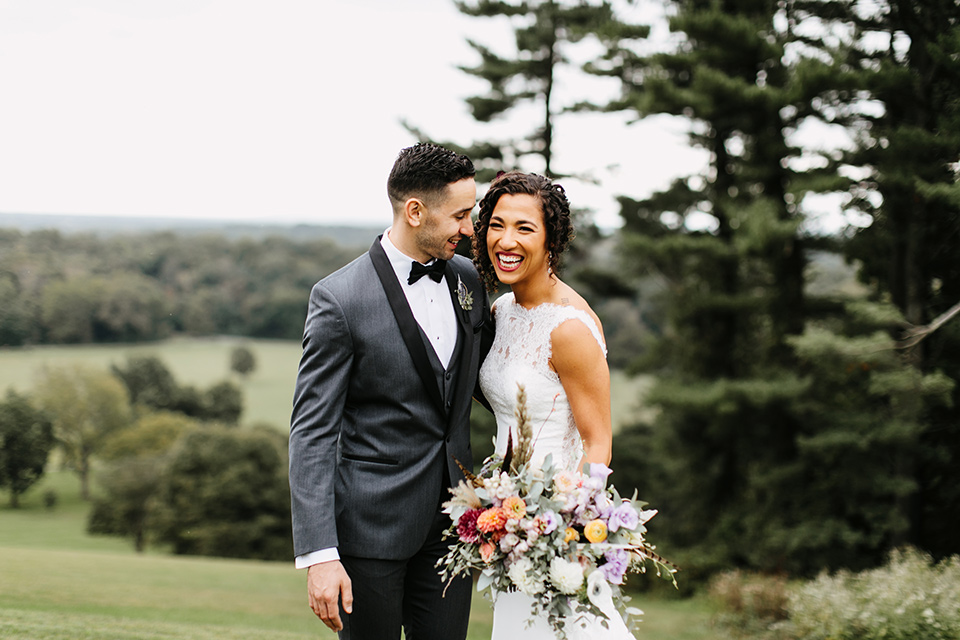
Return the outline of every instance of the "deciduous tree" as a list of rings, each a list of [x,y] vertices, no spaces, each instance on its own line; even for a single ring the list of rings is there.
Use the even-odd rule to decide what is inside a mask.
[[[277,434],[210,427],[188,432],[174,447],[161,478],[157,495],[157,512],[151,528],[160,540],[172,544],[175,553],[182,554],[281,560],[291,557],[289,489],[287,479],[285,447],[278,445]]]
[[[91,458],[97,454],[109,436],[131,425],[131,412],[126,389],[115,377],[106,372],[77,365],[76,366],[42,370],[35,385],[37,402],[51,418],[56,439],[64,455],[65,460],[79,476],[81,481],[81,495],[84,500],[90,500],[90,482]]]
[[[7,487],[10,492],[10,503],[13,508],[19,507],[19,497],[43,476],[49,453],[54,443],[52,426],[47,416],[33,406],[27,396],[8,390],[6,397],[0,404],[0,487]]]
[[[254,355],[250,348],[245,346],[238,346],[231,351],[230,360],[230,369],[244,377],[250,374],[256,367],[256,360]]]

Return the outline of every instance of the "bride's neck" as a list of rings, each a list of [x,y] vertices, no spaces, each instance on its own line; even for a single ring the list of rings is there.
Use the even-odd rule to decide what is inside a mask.
[[[528,278],[512,284],[511,289],[514,295],[515,302],[526,308],[530,309],[544,303],[557,302],[556,296],[560,282],[556,276],[544,274],[541,278]]]

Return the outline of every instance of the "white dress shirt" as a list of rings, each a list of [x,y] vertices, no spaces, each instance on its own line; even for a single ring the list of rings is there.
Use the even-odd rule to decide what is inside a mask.
[[[390,229],[386,229],[381,239],[381,244],[400,284],[415,319],[420,327],[427,336],[437,356],[444,368],[448,367],[457,339],[457,320],[449,287],[444,278],[438,283],[427,277],[422,277],[412,285],[407,283],[413,259],[400,251],[389,238]],[[295,564],[297,569],[305,568],[317,563],[338,560],[339,556],[337,548],[333,547],[312,552],[296,557]]]

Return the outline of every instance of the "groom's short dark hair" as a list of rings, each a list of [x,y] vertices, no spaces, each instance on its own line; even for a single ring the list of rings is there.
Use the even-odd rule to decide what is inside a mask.
[[[390,200],[395,209],[411,197],[433,199],[442,194],[447,186],[462,179],[473,177],[476,173],[473,163],[466,156],[432,143],[419,143],[400,151],[388,179],[387,188]]]

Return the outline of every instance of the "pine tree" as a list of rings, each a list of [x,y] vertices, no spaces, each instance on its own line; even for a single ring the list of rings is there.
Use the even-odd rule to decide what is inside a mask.
[[[938,331],[938,368],[924,351],[904,360],[895,357],[894,328],[925,323],[959,298],[941,295],[960,264],[960,243],[943,241],[957,236],[957,71],[956,5],[935,0],[906,3],[866,15],[855,2],[678,2],[670,27],[683,36],[677,52],[639,57],[626,48],[613,48],[595,71],[621,75],[626,91],[616,107],[693,118],[695,142],[711,151],[711,173],[705,180],[684,180],[642,202],[622,198],[629,258],[639,267],[658,270],[669,284],[671,324],[656,356],[662,378],[652,398],[663,409],[657,424],[636,430],[656,459],[637,478],[661,504],[671,540],[701,554],[696,562],[811,572],[825,566],[863,566],[880,560],[887,548],[910,539],[938,552],[956,551],[942,512],[957,513],[956,451],[955,376],[957,325]],[[863,274],[878,300],[888,294],[903,315],[804,295],[803,249],[816,241],[802,232],[802,199],[810,191],[845,192],[850,206],[870,215],[875,223],[857,234],[851,254],[863,261]],[[815,170],[796,171],[814,154],[789,147],[789,133],[808,117],[847,128],[855,143],[851,152],[825,149]],[[916,65],[896,48],[871,52],[866,34],[882,28],[923,54]],[[695,231],[685,222],[705,213],[713,218],[713,229]]]
[[[825,95],[825,108],[852,110],[859,125],[857,143],[843,161],[860,168],[864,176],[852,192],[851,206],[870,217],[872,223],[856,233],[848,253],[862,264],[861,279],[875,285],[876,297],[888,299],[902,312],[905,328],[926,325],[960,300],[960,8],[954,0],[892,0],[880,3],[867,15],[853,2],[842,3],[846,23],[853,25],[849,58],[856,66],[856,86],[882,109],[857,112],[860,101]],[[909,517],[911,525],[898,542],[911,542],[941,555],[960,552],[960,543],[948,523],[960,519],[960,475],[956,461],[960,447],[960,387],[955,386],[949,403],[918,402],[913,406],[915,425],[912,441],[897,455],[897,467],[913,477],[918,489],[897,504]],[[954,321],[903,352],[907,364],[916,370],[917,379],[943,374],[955,381],[960,380],[960,329]],[[822,12],[822,7],[812,3],[808,10]]]
[[[527,104],[539,111],[538,126],[527,134],[505,140],[480,142],[465,146],[449,142],[440,143],[468,155],[478,165],[478,181],[489,182],[497,171],[521,168],[525,157],[536,156],[541,160],[530,168],[551,178],[562,177],[554,165],[555,123],[557,118],[578,106],[575,102],[563,105],[557,91],[557,75],[561,68],[575,66],[568,53],[572,46],[587,38],[608,39],[610,25],[617,24],[616,38],[631,40],[645,38],[649,31],[648,26],[619,24],[610,2],[537,0],[508,2],[493,0],[456,1],[457,8],[467,16],[510,19],[515,35],[516,52],[511,56],[499,54],[478,41],[467,40],[481,60],[476,66],[460,66],[461,71],[490,83],[487,93],[466,98],[473,118],[482,123],[489,123]],[[429,140],[427,134],[412,126],[407,126],[420,140]]]
[[[592,70],[622,78],[624,97],[609,108],[628,109],[642,116],[665,113],[691,120],[691,142],[710,151],[709,174],[677,180],[670,188],[641,201],[621,197],[626,259],[635,268],[660,274],[665,283],[670,326],[647,364],[659,373],[659,383],[648,399],[661,407],[657,423],[641,431],[655,457],[637,479],[663,509],[660,525],[672,543],[691,550],[691,564],[709,569],[734,564],[758,569],[812,572],[841,558],[858,562],[889,541],[888,525],[871,522],[878,539],[873,547],[843,533],[861,530],[843,514],[848,505],[841,496],[827,512],[812,498],[806,481],[824,460],[803,450],[803,444],[819,427],[808,423],[811,405],[825,412],[831,403],[811,372],[804,369],[795,343],[810,322],[825,320],[843,310],[840,301],[808,296],[805,272],[810,249],[832,244],[806,231],[803,200],[807,194],[847,187],[849,179],[836,175],[836,157],[827,149],[817,163],[812,152],[799,147],[792,134],[805,118],[823,118],[810,104],[825,84],[843,88],[848,79],[836,72],[794,33],[789,4],[759,0],[677,1],[669,24],[679,43],[674,51],[638,56],[628,47],[614,47]],[[810,522],[822,518],[840,523],[820,536],[810,536]],[[889,491],[867,490],[865,510],[889,500]]]

